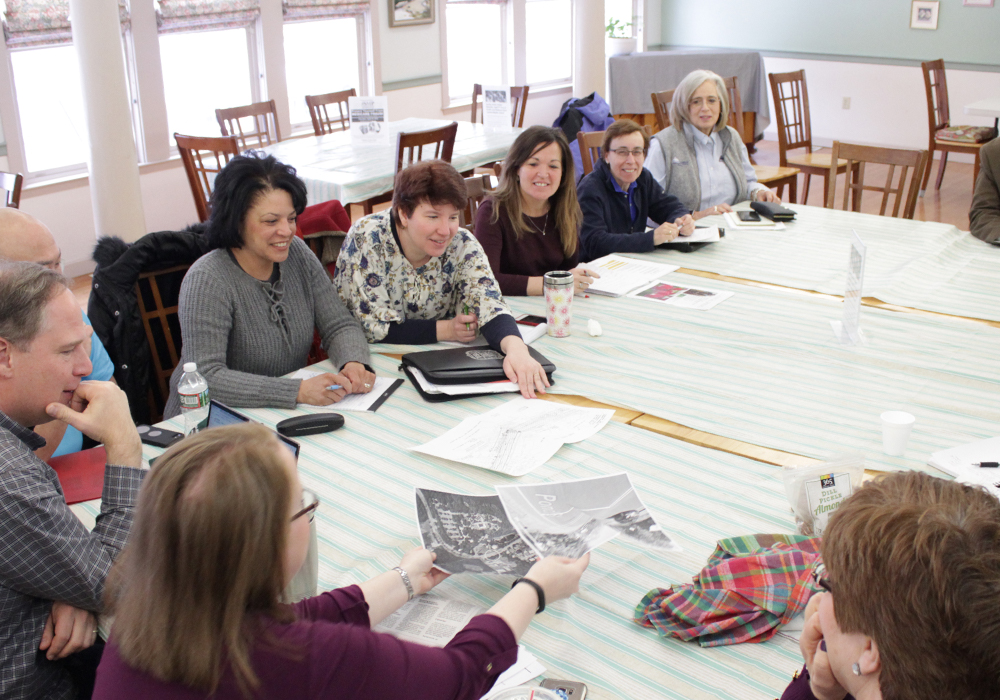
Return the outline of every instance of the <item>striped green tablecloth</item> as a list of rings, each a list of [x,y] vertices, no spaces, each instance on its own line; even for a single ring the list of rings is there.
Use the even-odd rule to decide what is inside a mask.
[[[702,567],[719,539],[738,534],[793,531],[793,520],[784,496],[778,468],[683,443],[640,429],[611,422],[593,438],[563,448],[546,465],[517,481],[527,483],[589,477],[626,471],[657,520],[682,547],[683,552],[663,553],[615,540],[596,550],[577,597],[554,604],[535,620],[522,641],[546,665],[548,677],[583,679],[594,698],[773,700],[802,664],[796,643],[784,640],[709,649],[663,637],[630,621],[633,608],[651,587],[687,583]],[[322,502],[317,517],[321,589],[357,583],[394,566],[405,551],[419,544],[413,497],[414,486],[476,494],[490,494],[495,484],[512,483],[513,478],[413,452],[410,448],[446,431],[468,416],[482,413],[510,398],[498,396],[438,404],[425,403],[407,381],[375,414],[346,413],[346,427],[334,433],[301,439],[300,473],[303,484],[317,492]],[[489,608],[510,587],[511,577],[459,575],[448,580],[437,589],[441,595]],[[290,410],[253,409],[244,412],[270,426],[294,413]],[[396,362],[376,355],[375,364],[380,376],[396,376]],[[96,516],[96,502],[81,507]],[[149,457],[160,450],[147,448]],[[179,419],[167,423],[179,428]]]
[[[643,256],[688,268],[830,294],[843,295],[852,228],[868,247],[863,294],[891,303],[956,315],[1000,321],[1000,248],[983,242],[953,226],[939,223],[915,221],[801,205],[787,205],[798,213],[785,231],[735,231],[722,216],[707,217],[698,224],[726,226],[726,239],[692,253],[661,250]]]
[[[450,120],[408,118],[388,123],[389,139],[385,144],[352,144],[350,132],[343,132],[287,140],[261,149],[293,167],[306,184],[309,205],[336,199],[345,204],[361,202],[393,190],[396,138],[399,132],[419,131],[447,126]],[[492,131],[482,125],[460,121],[451,162],[461,173],[490,162],[502,160],[521,129],[517,128],[507,133]]]

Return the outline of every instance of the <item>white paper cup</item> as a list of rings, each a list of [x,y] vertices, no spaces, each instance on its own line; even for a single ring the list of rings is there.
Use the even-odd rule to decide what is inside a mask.
[[[881,414],[883,445],[883,453],[892,456],[900,456],[904,454],[915,418],[912,414],[901,411],[888,411]]]

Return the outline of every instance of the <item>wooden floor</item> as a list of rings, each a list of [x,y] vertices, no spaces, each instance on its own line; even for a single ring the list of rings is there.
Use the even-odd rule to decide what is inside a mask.
[[[964,231],[969,229],[969,212],[973,190],[973,167],[972,163],[948,162],[940,191],[934,189],[938,164],[935,160],[925,196],[918,199],[915,215],[916,220],[941,222],[951,224]],[[756,144],[757,151],[754,157],[759,165],[779,165],[778,145],[776,141],[761,141]],[[823,186],[822,178],[812,177],[807,205],[823,206],[822,192]],[[881,196],[877,193],[866,193],[862,201],[862,211],[877,214]],[[888,169],[884,166],[871,166],[866,172],[866,181],[883,184]],[[804,190],[804,177],[800,175],[798,185],[800,198]],[[841,207],[842,185],[838,189],[837,209]],[[829,148],[817,151],[827,153],[831,152]],[[843,175],[838,180],[843,181]]]

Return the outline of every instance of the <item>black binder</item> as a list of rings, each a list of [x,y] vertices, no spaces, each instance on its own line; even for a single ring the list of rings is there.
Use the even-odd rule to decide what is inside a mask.
[[[427,380],[435,384],[464,384],[500,381],[508,381],[503,369],[504,355],[486,346],[473,346],[403,354],[401,368],[422,397],[430,403],[483,395],[479,394],[450,395],[446,394],[429,394],[424,391],[410,371],[411,367],[418,369]],[[556,369],[555,365],[540,353],[528,346],[529,354],[541,364],[550,382]]]

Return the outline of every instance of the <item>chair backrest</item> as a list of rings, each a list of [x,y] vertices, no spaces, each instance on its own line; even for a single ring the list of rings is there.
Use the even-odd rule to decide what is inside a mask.
[[[239,154],[239,147],[235,137],[200,137],[186,136],[175,133],[174,137],[191,186],[199,219],[202,223],[208,219],[210,199],[215,177],[232,157]]]
[[[517,127],[523,127],[527,99],[529,90],[529,86],[512,86],[510,89],[510,94],[512,113],[512,126]],[[483,88],[481,84],[474,84],[473,89],[471,111],[471,123],[483,122],[481,113],[479,113],[479,99],[483,94]]]
[[[243,106],[216,110],[216,116],[223,136],[235,136],[242,150],[270,145],[281,140],[275,103],[273,99],[266,102],[261,102]]]
[[[19,208],[19,203],[23,180],[21,173],[14,173],[0,172],[0,190],[4,191],[5,199],[4,206],[15,208]]]
[[[496,189],[496,175],[483,174],[465,178],[467,193],[467,204],[461,215],[462,222],[461,226],[469,231],[473,231],[477,211],[485,197]]]
[[[737,78],[734,76],[722,79],[728,92],[729,110],[727,124],[736,130],[740,135],[742,141],[746,144],[753,143],[753,134],[746,135],[744,128],[742,101],[738,87]]]
[[[190,265],[180,265],[164,269],[141,273],[136,284],[136,292],[140,314],[149,346],[154,372],[153,381],[150,387],[150,407],[154,423],[160,419],[170,391],[169,384],[170,378],[179,360],[181,344],[181,330],[178,317],[178,300],[182,281]]]
[[[605,134],[605,131],[586,132],[580,131],[577,136],[583,169],[583,175],[585,176],[592,172],[594,165],[602,156],[602,147]]]
[[[343,131],[349,128],[348,98],[356,95],[356,90],[352,88],[347,90],[319,95],[306,95],[305,100],[308,106],[315,134],[318,136],[335,131]],[[337,112],[331,116],[332,109],[329,109],[329,105],[337,105]]]
[[[583,167],[583,175],[585,176],[591,172],[596,162],[603,157],[602,151],[602,147],[606,131],[584,132],[582,131],[577,134],[577,140],[581,156],[581,163]],[[650,138],[653,134],[651,125],[643,125],[643,129]]]
[[[786,151],[798,148],[806,148],[809,153],[812,149],[809,107],[804,70],[778,74],[768,74],[773,96],[779,141],[779,158],[781,167],[787,166]]]
[[[848,209],[848,197],[850,193],[852,211],[860,212],[863,191],[882,192],[882,199],[879,214],[885,216],[890,195],[895,197],[891,216],[913,219],[921,180],[928,160],[928,151],[875,147],[834,141],[831,157],[831,174],[828,180],[828,191],[825,199],[827,208],[835,208],[836,176],[838,159],[847,160],[843,204],[844,209]],[[884,186],[864,185],[866,164],[878,164],[887,166],[887,174]],[[909,186],[906,191],[907,171],[912,171]]]
[[[675,90],[668,90],[651,93],[651,98],[653,105],[658,131],[668,128],[671,124],[670,119],[670,107]]]
[[[424,159],[423,146],[434,145],[434,152],[427,158],[436,158],[451,163],[452,155],[458,127],[457,121],[440,128],[414,132],[399,132],[397,136],[396,160],[394,173],[397,173],[406,167]]]
[[[949,126],[950,118],[947,86],[945,72],[944,59],[940,59],[921,63],[924,80],[928,113],[930,136],[932,140],[938,130]]]

